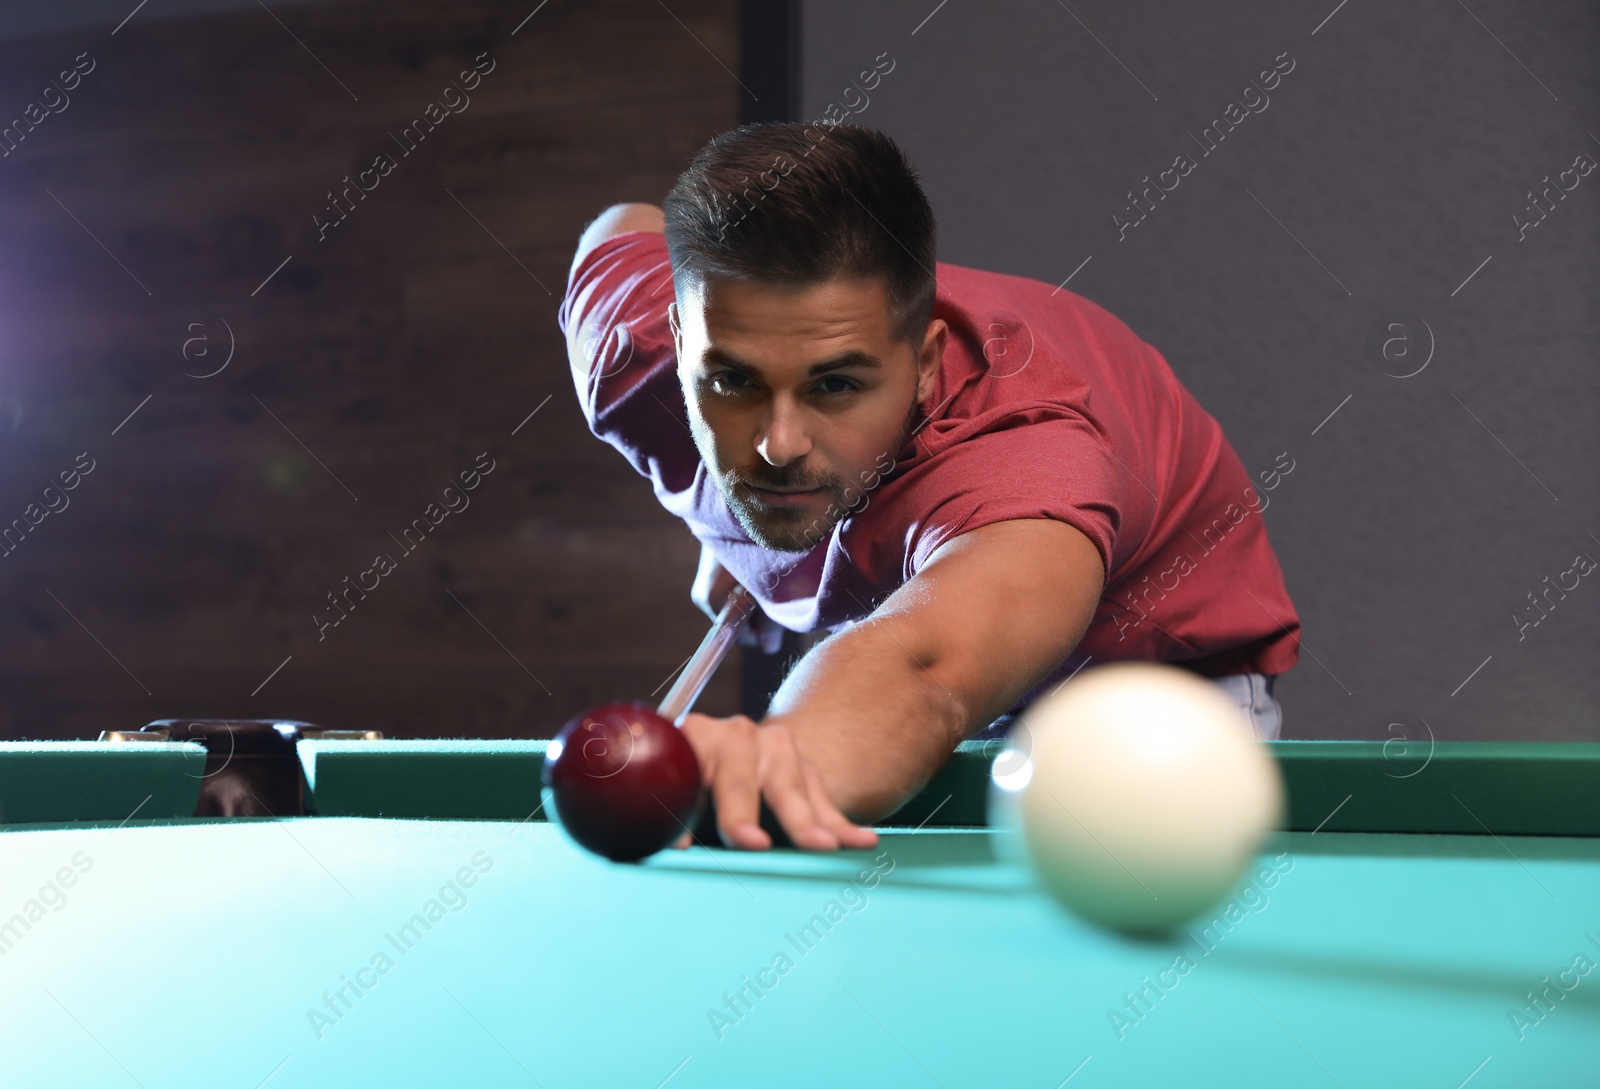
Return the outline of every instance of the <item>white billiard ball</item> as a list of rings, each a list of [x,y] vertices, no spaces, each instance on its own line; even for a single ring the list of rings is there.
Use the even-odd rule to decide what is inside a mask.
[[[1086,670],[1027,709],[1014,727],[1012,748],[997,759],[992,770],[991,824],[1021,843],[1001,849],[1002,857],[1025,857],[1048,892],[1070,910],[1098,924],[1133,933],[1161,932],[1195,917],[1230,893],[1267,837],[1283,820],[1284,791],[1277,763],[1265,745],[1255,740],[1247,716],[1210,681],[1176,667],[1151,663],[1115,663]]]

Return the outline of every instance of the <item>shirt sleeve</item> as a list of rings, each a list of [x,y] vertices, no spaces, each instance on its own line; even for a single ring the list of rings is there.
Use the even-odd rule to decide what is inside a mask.
[[[578,398],[591,432],[621,452],[638,472],[651,480],[659,496],[683,491],[691,485],[699,457],[691,435],[676,369],[675,349],[665,310],[674,298],[670,261],[660,232],[632,231],[611,237],[592,249],[572,270],[557,319],[564,334]]]
[[[917,461],[903,479],[895,505],[919,514],[908,522],[903,579],[913,578],[940,546],[956,536],[999,521],[1048,517],[1076,527],[1095,544],[1109,573],[1122,513],[1122,478],[1106,437],[1090,418],[1063,405],[1044,403],[1020,406],[1013,405],[963,421],[926,439],[932,455]]]

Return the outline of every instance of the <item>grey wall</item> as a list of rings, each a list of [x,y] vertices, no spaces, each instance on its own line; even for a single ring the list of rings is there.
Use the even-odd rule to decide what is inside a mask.
[[[1520,631],[1516,617],[1540,618],[1527,597],[1560,579],[1581,552],[1600,559],[1596,287],[1600,170],[1582,178],[1519,240],[1530,197],[1583,154],[1600,163],[1596,52],[1600,7],[1580,0],[1406,4],[1258,3],[966,2],[813,0],[802,7],[800,115],[817,119],[885,51],[896,64],[851,120],[889,131],[917,160],[941,224],[941,260],[1062,283],[1113,311],[1159,350],[1222,426],[1252,473],[1287,452],[1296,467],[1273,492],[1265,517],[1305,628],[1301,664],[1279,683],[1288,737],[1600,739],[1600,570],[1582,580],[1536,625]],[[1113,215],[1129,219],[1127,194],[1187,153],[1197,165],[1121,240]],[[1258,106],[1207,156],[1195,138],[1233,102]],[[1262,71],[1293,60],[1265,107],[1248,87]]]

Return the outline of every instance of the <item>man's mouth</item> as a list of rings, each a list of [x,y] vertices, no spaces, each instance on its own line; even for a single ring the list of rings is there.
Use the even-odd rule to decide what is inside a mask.
[[[790,506],[802,504],[811,497],[821,493],[824,489],[819,487],[798,489],[793,488],[781,489],[752,484],[746,484],[747,488],[761,504],[776,506]]]

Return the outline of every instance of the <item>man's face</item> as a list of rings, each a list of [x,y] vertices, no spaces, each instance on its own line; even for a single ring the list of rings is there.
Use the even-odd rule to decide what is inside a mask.
[[[919,404],[931,391],[948,332],[943,320],[934,319],[917,349],[893,336],[886,284],[882,279],[836,279],[801,289],[716,277],[710,278],[668,307],[693,439],[714,481],[746,533],[763,548],[785,551],[805,551],[824,538],[893,463],[919,419]]]

